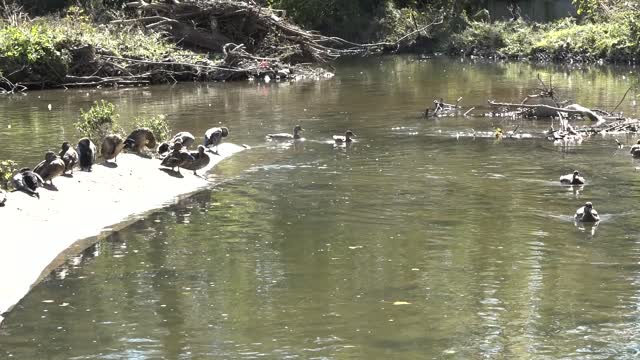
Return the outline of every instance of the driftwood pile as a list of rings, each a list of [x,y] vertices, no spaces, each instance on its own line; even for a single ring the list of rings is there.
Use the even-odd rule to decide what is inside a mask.
[[[220,81],[257,78],[280,80],[289,78],[331,76],[329,62],[344,55],[363,55],[397,49],[402,41],[417,33],[428,33],[429,27],[443,22],[441,17],[392,43],[358,44],[339,38],[324,36],[315,31],[307,31],[293,24],[284,17],[284,11],[263,7],[253,1],[209,0],[186,0],[153,2],[141,0],[127,3],[125,13],[127,18],[111,21],[111,26],[142,26],[147,31],[161,34],[180,46],[204,54],[197,57],[152,59],[124,57],[107,50],[86,44],[69,50],[72,58],[72,65],[66,73],[53,80],[25,79],[19,83],[32,87],[70,87],[110,85],[115,86],[125,86],[184,81]],[[15,78],[12,82],[0,81],[0,88],[17,91]]]
[[[475,106],[465,110],[460,104],[462,97],[458,98],[455,104],[446,104],[443,99],[437,99],[433,101],[433,108],[427,108],[424,113],[424,117],[443,117],[450,116],[481,117],[526,118],[551,118],[551,126],[545,135],[551,141],[582,141],[582,139],[595,134],[616,133],[635,133],[640,132],[640,119],[624,118],[621,113],[614,112],[624,100],[631,88],[629,88],[613,111],[609,112],[599,109],[591,109],[578,104],[569,104],[569,101],[561,101],[556,98],[553,87],[545,85],[543,81],[537,76],[543,88],[533,95],[529,95],[519,103],[498,102],[493,100],[488,100],[488,109],[480,113],[471,113],[482,106]],[[576,128],[570,124],[570,120],[583,119],[592,121],[582,127]],[[560,127],[556,130],[553,126],[553,119],[559,119]],[[502,135],[501,129],[496,134],[496,136]],[[511,133],[515,134],[519,126]]]

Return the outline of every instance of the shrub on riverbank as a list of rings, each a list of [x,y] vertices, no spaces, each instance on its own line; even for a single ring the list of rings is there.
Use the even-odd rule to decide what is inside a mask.
[[[104,138],[108,135],[114,133],[123,135],[122,128],[118,125],[117,120],[119,117],[115,109],[115,105],[102,99],[100,102],[95,101],[92,107],[86,111],[83,109],[80,110],[80,117],[75,126],[82,136],[90,138],[95,144],[101,144]]]
[[[12,82],[30,85],[39,84],[44,87],[69,82],[66,75],[81,76],[112,76],[123,72],[115,60],[108,64],[95,60],[96,52],[119,58],[143,59],[149,61],[162,61],[168,57],[177,62],[184,61],[200,61],[205,59],[204,55],[179,48],[174,44],[163,39],[160,33],[148,32],[137,26],[113,25],[97,25],[80,8],[70,7],[63,17],[52,15],[31,20],[20,16],[14,21],[0,20],[0,73]]]
[[[0,188],[9,190],[12,185],[11,181],[14,173],[18,170],[17,163],[11,160],[2,160],[0,163]]]
[[[595,61],[601,59],[612,61],[634,61],[640,54],[640,46],[638,42],[640,35],[640,16],[632,12],[622,12],[611,15],[608,21],[578,23],[575,18],[567,18],[546,24],[531,23],[520,20],[515,21],[490,23],[471,21],[465,30],[452,36],[449,45],[449,53],[490,57],[495,56],[505,58],[526,58],[545,61]]]
[[[170,133],[171,131],[166,119],[165,115],[160,114],[149,117],[137,117],[134,121],[133,125],[134,129],[141,128],[147,128],[151,130],[154,135],[157,142],[159,143],[168,140],[171,135]]]

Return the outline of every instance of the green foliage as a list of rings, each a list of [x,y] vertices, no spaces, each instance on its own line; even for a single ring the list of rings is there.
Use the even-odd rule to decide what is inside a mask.
[[[80,111],[80,118],[75,124],[76,128],[84,137],[88,137],[95,143],[100,144],[106,136],[112,133],[123,134],[123,131],[117,123],[119,116],[116,112],[114,104],[101,99],[101,102],[95,101],[92,107],[86,112],[82,109]]]
[[[626,60],[640,56],[640,14],[630,11],[624,11],[609,15],[609,21],[577,23],[575,19],[567,18],[546,24],[534,24],[521,21],[487,23],[483,22],[470,22],[467,28],[462,32],[453,36],[450,45],[450,50],[455,53],[464,52],[482,56],[503,55],[510,58],[527,57],[536,57],[549,60],[564,60],[569,59],[593,61],[597,59],[620,60]]]
[[[13,175],[17,170],[17,163],[11,160],[0,160],[0,188],[9,189],[9,185],[11,184],[11,180]]]
[[[161,142],[165,141],[169,139],[171,130],[166,120],[166,116],[161,114],[149,117],[138,117],[134,119],[134,128],[140,128],[144,127],[150,129],[154,135],[157,142]]]
[[[61,79],[66,75],[67,69],[68,59],[56,48],[56,44],[59,39],[58,34],[35,23],[30,25],[6,26],[0,30],[0,53],[9,63],[27,65],[31,71],[41,75],[41,79],[45,80],[50,79]]]

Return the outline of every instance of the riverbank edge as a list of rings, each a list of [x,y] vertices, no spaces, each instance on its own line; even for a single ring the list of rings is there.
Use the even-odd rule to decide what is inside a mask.
[[[54,180],[55,190],[39,189],[40,199],[31,197],[21,192],[9,193],[6,206],[0,209],[1,220],[0,225],[8,236],[3,239],[3,249],[0,253],[0,325],[9,311],[35,286],[66,260],[70,255],[79,253],[100,239],[103,233],[122,229],[139,219],[143,214],[167,206],[204,189],[212,187],[212,183],[203,177],[194,175],[192,171],[181,169],[181,177],[166,169],[161,169],[159,160],[145,158],[132,154],[121,154],[116,165],[95,164],[92,172],[75,171],[72,177],[59,177]],[[231,143],[224,143],[219,146],[219,155],[210,155],[211,160],[207,167],[197,172],[204,175],[223,160],[249,148]]]

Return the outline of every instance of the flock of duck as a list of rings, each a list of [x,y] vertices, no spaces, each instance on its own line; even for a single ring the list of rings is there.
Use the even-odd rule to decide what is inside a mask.
[[[195,143],[195,137],[189,132],[180,132],[173,136],[169,141],[161,143],[156,149],[156,138],[151,130],[147,128],[137,128],[124,141],[119,134],[108,134],[102,141],[100,154],[106,164],[110,161],[117,162],[117,157],[123,150],[149,156],[148,149],[155,149],[161,159],[160,165],[180,174],[180,168],[191,170],[197,175],[197,171],[207,166],[211,160],[207,152],[218,155],[218,146],[222,138],[227,137],[229,133],[228,127],[212,127],[205,132],[203,144],[198,146],[196,151],[188,151],[189,147]],[[44,187],[48,181],[53,188],[53,179],[68,172],[72,173],[77,164],[82,171],[90,171],[97,158],[97,147],[90,139],[85,137],[79,140],[75,148],[67,141],[63,142],[59,153],[47,151],[43,161],[33,168],[23,167],[11,178],[16,191],[21,191],[31,196],[39,198],[38,187]],[[266,135],[267,140],[299,140],[304,129],[300,125],[296,125],[291,133],[275,133]],[[349,144],[355,135],[351,130],[347,130],[344,136],[334,134],[333,139],[336,144]],[[4,206],[8,196],[4,190],[0,189],[0,206]]]

